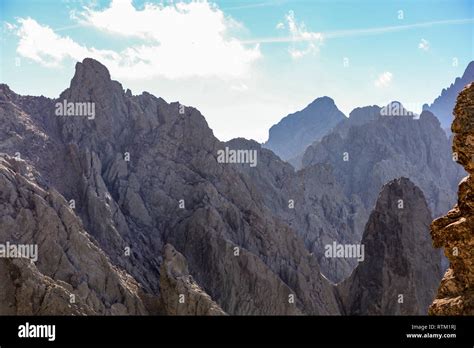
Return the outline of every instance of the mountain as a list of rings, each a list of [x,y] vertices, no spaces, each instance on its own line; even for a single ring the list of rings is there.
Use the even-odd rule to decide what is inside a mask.
[[[17,153],[32,169],[32,180],[43,190],[55,188],[61,201],[74,203],[73,217],[83,224],[83,235],[105,253],[113,266],[130,275],[144,294],[148,308],[159,307],[153,299],[161,296],[160,282],[165,244],[169,244],[187,260],[193,283],[185,281],[188,285],[197,284],[222,311],[229,314],[340,314],[340,309],[333,286],[320,274],[317,258],[307,250],[303,241],[291,227],[271,213],[257,192],[251,191],[252,183],[233,166],[218,160],[218,154],[226,146],[214,137],[204,118],[196,109],[175,103],[170,104],[145,92],[138,96],[126,92],[118,82],[111,80],[108,70],[97,61],[86,59],[76,65],[76,71],[69,88],[57,99],[18,96],[5,85],[0,85],[0,114],[2,121],[0,129],[0,152],[13,156]],[[87,117],[58,115],[58,105],[70,105],[94,106],[94,117]],[[84,295],[76,283],[70,283],[69,291],[80,297]],[[40,241],[52,233],[48,226],[37,231]],[[11,229],[11,219],[5,219],[0,230]],[[113,302],[108,301],[105,310],[110,312]],[[55,281],[63,280],[52,273],[50,277]],[[79,251],[85,242],[76,240]],[[1,196],[0,204],[6,204],[7,197]],[[46,250],[54,243],[53,239],[44,246]],[[190,311],[182,308],[179,313]]]
[[[0,253],[5,245],[38,247],[38,260],[33,264],[23,257],[0,258],[0,314],[201,315],[339,315],[346,312],[340,292],[333,283],[339,282],[367,260],[327,253],[334,245],[359,245],[369,209],[358,194],[348,195],[340,181],[340,169],[329,161],[309,164],[299,171],[256,142],[240,139],[224,142],[217,140],[199,110],[177,103],[169,103],[146,92],[134,95],[112,79],[106,67],[91,58],[77,64],[69,87],[56,99],[18,95],[5,85],[0,86]],[[411,214],[402,223],[419,227],[418,216]],[[398,263],[387,263],[387,274],[396,274]],[[416,195],[407,195],[417,208],[423,203]],[[361,287],[371,287],[372,278],[362,278]],[[404,248],[407,262],[419,262]],[[410,283],[412,274],[401,275],[400,282]],[[421,282],[419,291],[429,291],[429,282]],[[418,302],[406,304],[416,311],[420,308]],[[414,134],[427,142],[419,128]],[[351,138],[354,127],[349,128],[347,138]]]
[[[406,178],[399,178],[384,185],[373,210],[367,223],[361,243],[365,248],[365,260],[359,264],[350,277],[338,286],[346,313],[352,315],[370,314],[401,315],[418,315],[427,314],[428,308],[434,297],[441,275],[439,252],[432,247],[429,232],[429,225],[431,221],[431,215],[424,198],[422,191]],[[403,206],[399,205],[402,200]]]
[[[322,273],[333,283],[337,283],[349,276],[357,264],[357,260],[352,258],[325,258],[325,246],[335,243],[351,244],[360,242],[365,224],[368,217],[368,213],[361,201],[357,199],[351,200],[345,196],[333,173],[331,166],[324,164],[317,164],[296,172],[290,164],[282,160],[271,151],[263,148],[257,142],[238,138],[225,143],[231,149],[249,149],[259,152],[258,164],[254,169],[248,166],[238,165],[234,166],[253,184],[252,190],[260,195],[264,203],[274,215],[286,222],[303,240],[307,250],[317,258]]]
[[[0,241],[3,255],[7,249],[11,255],[22,246],[24,251],[29,250],[32,262],[24,258],[5,258],[4,254],[0,260],[0,274],[2,278],[0,289],[0,315],[138,315],[149,314],[143,301],[152,299],[143,297],[139,284],[128,274],[114,266],[103,251],[99,249],[85,230],[80,219],[76,216],[66,200],[53,188],[41,188],[34,178],[38,174],[25,161],[7,156],[0,158]],[[37,247],[36,252],[28,246]]]
[[[474,61],[471,61],[465,70],[462,77],[458,77],[448,88],[443,89],[440,95],[429,105],[424,105],[422,109],[431,111],[435,115],[437,116],[441,123],[442,129],[449,131],[453,118],[453,111],[456,101],[458,95],[466,85],[474,81]]]
[[[384,115],[381,107],[379,113],[372,121],[351,124],[350,118],[332,132],[319,141],[307,148],[303,157],[303,166],[305,167],[318,163],[328,163],[333,167],[334,175],[342,186],[347,197],[358,196],[369,210],[374,206],[378,194],[384,184],[393,179],[404,176],[409,178],[423,191],[433,215],[439,216],[445,213],[454,202],[457,182],[462,175],[462,170],[453,161],[448,140],[435,116],[426,110],[420,116],[410,115],[401,116],[397,113]],[[370,112],[369,119],[376,113],[373,107],[359,109],[357,113]],[[399,105],[395,110],[405,110]]]
[[[263,146],[271,150],[283,160],[289,160],[302,154],[307,146],[325,135],[342,120],[346,118],[344,114],[339,110],[332,99],[326,96],[318,98],[302,110],[289,115],[283,118],[278,124],[274,125],[270,128],[268,141]]]
[[[454,112],[455,117],[452,126],[452,130],[454,134],[453,151],[458,154],[457,162],[463,166],[468,174],[459,184],[457,205],[444,216],[434,220],[431,226],[431,233],[435,247],[444,247],[444,254],[450,260],[450,265],[440,284],[437,295],[430,308],[430,315],[474,315],[474,180],[474,144],[472,140],[474,136],[474,84],[468,84],[458,97]]]

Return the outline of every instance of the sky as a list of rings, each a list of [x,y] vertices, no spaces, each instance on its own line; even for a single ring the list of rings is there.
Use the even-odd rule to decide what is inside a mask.
[[[474,56],[474,0],[386,0],[209,0],[205,1],[79,0],[0,0],[0,83],[6,83],[17,93],[25,95],[43,95],[54,98],[69,86],[76,62],[90,56],[107,66],[113,78],[137,95],[146,91],[171,102],[175,101],[198,108],[220,141],[240,137],[263,142],[267,140],[269,128],[290,113],[300,110],[320,96],[332,97],[338,108],[347,115],[355,108],[368,105],[384,105],[394,100],[400,101],[411,111],[419,112],[424,103],[430,103],[462,73]]]

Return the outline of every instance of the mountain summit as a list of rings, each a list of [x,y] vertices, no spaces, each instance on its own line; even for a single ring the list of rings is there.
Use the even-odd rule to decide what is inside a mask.
[[[474,61],[471,61],[468,65],[461,77],[456,78],[454,82],[449,87],[442,90],[441,95],[436,98],[431,105],[424,104],[423,109],[425,110],[430,110],[440,121],[443,129],[449,131],[453,118],[453,111],[456,101],[458,95],[466,85],[474,81]]]
[[[284,160],[288,160],[301,155],[308,146],[315,141],[319,140],[338,124],[338,123],[346,118],[344,114],[339,110],[331,98],[324,96],[315,100],[302,110],[289,115],[284,118],[277,124],[271,127],[269,131],[269,139],[263,146],[271,150]]]

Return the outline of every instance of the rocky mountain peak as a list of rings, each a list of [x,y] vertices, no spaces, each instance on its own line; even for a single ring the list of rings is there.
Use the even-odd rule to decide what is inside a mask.
[[[463,80],[468,79],[472,81],[473,79],[474,81],[474,61],[471,61],[466,68],[462,77]]]
[[[435,292],[437,281],[441,278],[440,259],[440,253],[432,247],[429,235],[429,227],[431,216],[422,191],[408,179],[403,177],[391,181],[383,187],[376,204],[366,225],[361,244],[364,248],[365,254],[363,260],[354,271],[350,278],[340,284],[339,288],[346,312],[353,315],[383,313],[387,315],[404,314],[402,315],[426,314]]]
[[[450,86],[442,90],[440,95],[435,99],[431,105],[424,105],[423,110],[430,110],[440,121],[443,129],[445,129],[449,134],[449,130],[453,121],[453,111],[458,94],[462,91],[465,86],[474,80],[474,61],[471,61],[466,68],[461,78],[458,76]]]
[[[313,102],[308,105],[307,108],[325,108],[336,107],[335,103],[333,99],[327,96],[323,96],[323,97],[316,98]]]
[[[376,118],[380,115],[380,107],[376,105],[371,105],[373,106],[358,107],[351,111],[349,115],[349,118],[351,122],[358,121],[368,121],[372,120]]]
[[[381,116],[415,116],[415,113],[411,111],[406,109],[401,102],[397,101],[392,101],[385,106],[381,108],[380,113]]]
[[[324,96],[316,99],[302,110],[288,115],[281,120],[278,124],[274,125],[270,128],[268,141],[263,146],[270,149],[274,152],[283,160],[288,160],[301,155],[310,144],[320,139],[330,131],[340,122],[347,118],[337,107],[333,99]]]
[[[111,81],[110,73],[106,67],[98,61],[91,58],[86,58],[81,62],[77,62],[75,68],[75,73],[71,84],[75,84],[86,81],[103,81],[107,82]]]
[[[427,122],[433,123],[436,127],[440,127],[441,125],[440,121],[439,120],[432,112],[425,110],[419,115],[420,120]]]
[[[6,102],[10,101],[15,94],[12,92],[8,85],[2,83],[1,85],[0,83],[0,101]]]
[[[81,62],[77,62],[75,68],[75,73],[70,83],[70,87],[61,94],[60,99],[66,99],[70,101],[85,102],[94,102],[101,101],[105,98],[109,99],[114,96],[123,95],[124,93],[121,84],[112,80],[108,69],[101,63],[91,58],[86,58]]]

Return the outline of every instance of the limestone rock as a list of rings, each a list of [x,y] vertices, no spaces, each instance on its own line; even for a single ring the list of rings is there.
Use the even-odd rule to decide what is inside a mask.
[[[333,174],[332,167],[325,164],[316,164],[296,172],[290,165],[280,159],[268,149],[263,148],[256,142],[238,138],[225,143],[230,149],[239,150],[246,149],[256,151],[258,155],[258,165],[254,168],[244,165],[235,165],[253,184],[253,195],[261,199],[274,215],[286,222],[303,240],[308,251],[315,256],[325,277],[336,283],[348,277],[358,263],[353,259],[331,259],[324,256],[325,246],[334,242],[346,244],[359,243],[368,217],[368,213],[361,201],[355,196],[348,200]]]
[[[37,262],[33,264],[23,258],[2,260],[0,267],[4,280],[0,291],[4,298],[0,307],[0,314],[146,314],[147,312],[138,294],[139,286],[134,279],[124,272],[111,264],[107,256],[92,241],[68,203],[56,190],[42,188],[36,181],[27,162],[7,156],[0,158],[0,240],[2,244],[26,245],[37,246]],[[69,301],[74,294],[74,301]]]
[[[55,100],[47,100],[41,110],[34,109],[39,101],[18,96],[2,87],[8,102],[0,104],[0,115],[10,120],[12,125],[0,146],[0,152],[5,148],[9,153],[19,149],[25,161],[39,173],[38,178],[68,200],[75,199],[76,214],[82,222],[82,227],[91,237],[91,241],[109,257],[111,264],[129,274],[139,285],[138,293],[149,308],[155,306],[148,296],[159,297],[164,244],[170,243],[189,261],[189,273],[200,287],[228,314],[338,314],[340,310],[334,290],[329,282],[321,275],[317,259],[307,250],[301,237],[271,211],[255,193],[251,180],[232,166],[217,161],[217,151],[226,145],[215,138],[199,110],[176,103],[169,103],[146,92],[136,96],[124,91],[119,83],[112,80],[106,68],[91,58],[76,65],[76,72],[69,87]],[[55,103],[64,101],[81,103],[86,102],[95,104],[95,119],[55,116]],[[32,143],[25,145],[22,138]],[[29,151],[28,146],[34,147],[35,151]],[[236,257],[235,248],[240,251]]]
[[[201,288],[194,280],[189,273],[187,262],[183,255],[178,252],[168,243],[164,248],[160,284],[161,299],[163,304],[164,310],[167,315],[225,315],[225,312]]]
[[[303,159],[303,167],[319,163],[327,163],[333,167],[334,174],[342,186],[346,196],[358,195],[368,210],[372,209],[382,186],[391,180],[402,176],[410,178],[414,184],[422,189],[432,213],[436,217],[446,213],[455,201],[455,192],[457,183],[463,174],[462,169],[454,163],[448,139],[435,116],[426,110],[418,117],[408,115],[402,116],[384,116],[380,114],[373,120],[374,107],[359,109],[357,113],[366,112],[370,121],[362,123],[347,121],[348,127],[341,125],[319,142],[315,143],[306,150]]]
[[[328,97],[322,97],[316,99],[304,109],[284,117],[279,123],[271,127],[268,140],[263,146],[271,150],[283,160],[289,160],[294,158],[303,153],[307,146],[323,137],[325,135],[342,120],[346,118],[344,114],[337,108],[333,100]]]
[[[437,296],[430,308],[430,315],[474,315],[474,309],[474,84],[470,84],[459,94],[454,112],[455,118],[451,129],[454,134],[453,151],[458,154],[458,163],[464,167],[468,174],[459,184],[458,199],[456,206],[444,216],[434,220],[431,226],[431,233],[435,247],[444,247],[445,256],[449,259],[450,265],[440,285]]]
[[[365,259],[358,266],[350,277],[338,286],[346,314],[355,315],[422,315],[427,313],[428,307],[434,298],[438,282],[441,278],[440,253],[432,247],[429,232],[429,227],[431,216],[423,195],[422,191],[406,178],[400,178],[387,183],[383,188],[379,196],[375,207],[370,216],[361,242],[365,251]]]

